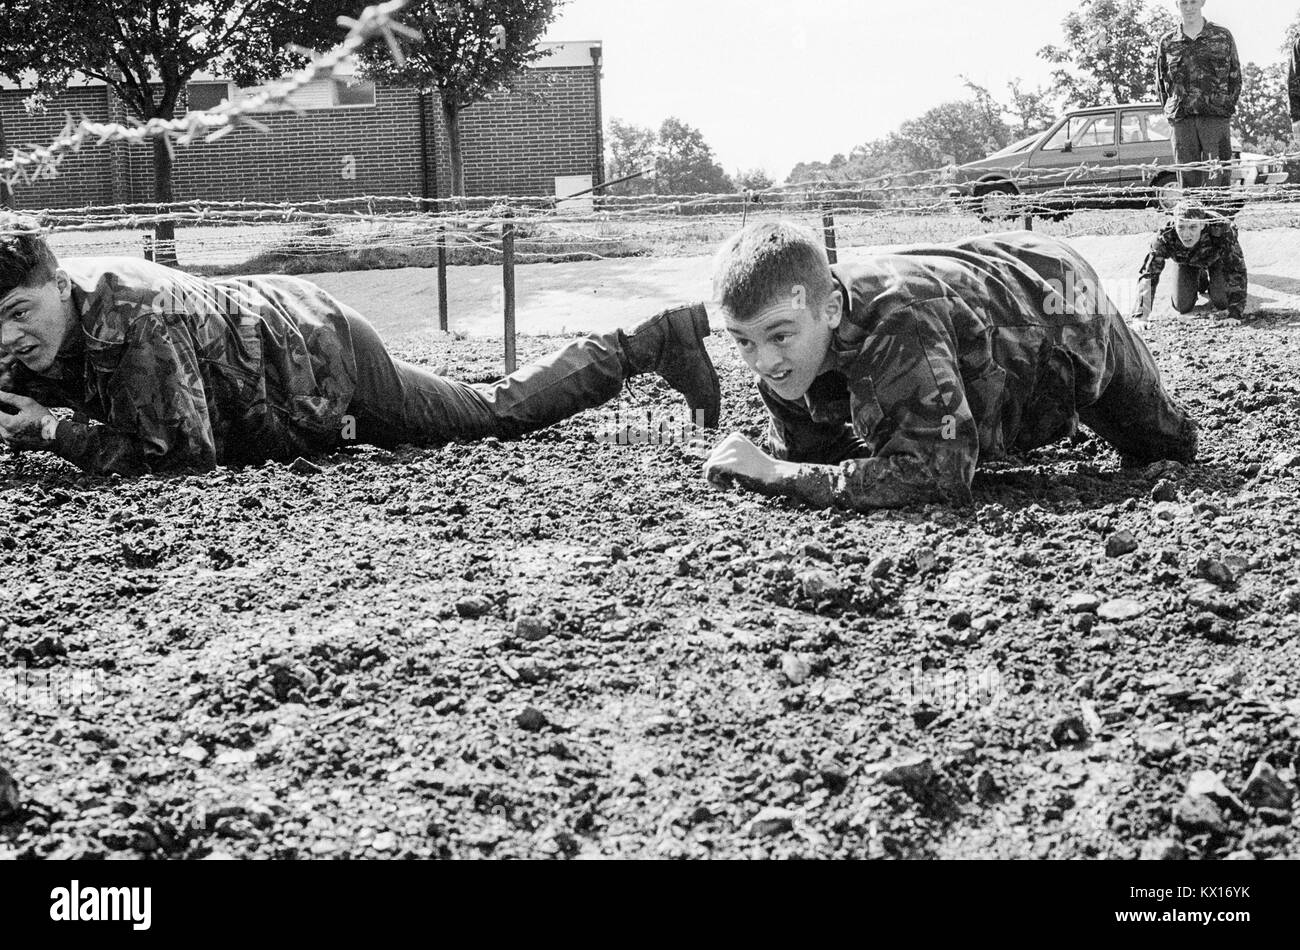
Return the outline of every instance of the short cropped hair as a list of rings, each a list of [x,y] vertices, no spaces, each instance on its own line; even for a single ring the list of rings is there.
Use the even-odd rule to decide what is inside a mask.
[[[0,300],[19,287],[37,287],[54,278],[58,265],[57,259],[39,232],[36,222],[29,218],[8,214],[0,214]]]
[[[755,223],[743,229],[725,242],[716,254],[714,270],[714,298],[737,322],[750,319],[773,302],[790,299],[796,288],[801,287],[810,308],[832,290],[832,276],[827,256],[821,241],[812,232],[792,223],[783,221]]]
[[[1182,199],[1175,206],[1173,210],[1173,220],[1213,220],[1214,216],[1210,212],[1201,202],[1195,199]]]

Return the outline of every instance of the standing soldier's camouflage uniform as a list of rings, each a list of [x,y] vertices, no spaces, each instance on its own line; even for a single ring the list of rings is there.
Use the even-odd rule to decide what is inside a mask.
[[[1288,65],[1288,90],[1290,118],[1293,124],[1300,123],[1300,36],[1293,43]]]
[[[1202,282],[1201,275],[1208,271],[1208,291],[1212,305],[1219,310],[1227,309],[1229,317],[1241,319],[1247,300],[1247,268],[1235,225],[1225,221],[1217,221],[1207,224],[1198,242],[1189,249],[1179,238],[1175,227],[1172,223],[1156,234],[1141,269],[1140,278],[1154,293],[1167,260],[1176,264],[1176,281],[1172,304],[1179,313],[1188,313],[1195,305]]]
[[[1160,38],[1157,55],[1157,95],[1172,126],[1173,151],[1176,163],[1185,164],[1215,159],[1232,162],[1232,149],[1229,121],[1235,112],[1242,88],[1242,73],[1234,38],[1228,30],[1207,20],[1200,34],[1194,39],[1187,37],[1181,25]],[[1184,187],[1197,188],[1207,183],[1207,172],[1193,170],[1182,173]],[[1220,171],[1214,184],[1228,184],[1226,174]]]
[[[1195,459],[1198,427],[1166,393],[1150,353],[1102,291],[1097,273],[1075,250],[1053,239],[1022,232],[982,237],[951,245],[915,248],[830,268],[846,303],[832,346],[834,367],[820,375],[801,402],[783,399],[760,381],[759,390],[771,414],[769,437],[775,458],[815,464],[798,477],[780,483],[778,491],[815,505],[866,509],[943,501],[968,501],[976,464],[1049,444],[1074,433],[1080,421],[1117,448],[1127,462]]]

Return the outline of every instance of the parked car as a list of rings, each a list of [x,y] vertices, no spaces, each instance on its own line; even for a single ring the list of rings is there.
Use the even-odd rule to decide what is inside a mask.
[[[1042,132],[1019,141],[983,159],[949,169],[949,198],[989,219],[1027,212],[1055,216],[1082,207],[1172,206],[1181,192],[1176,172],[1162,169],[1173,164],[1170,125],[1158,103],[1134,103],[1069,111]],[[1231,189],[1282,184],[1289,177],[1282,162],[1251,153],[1243,153],[1234,139]]]

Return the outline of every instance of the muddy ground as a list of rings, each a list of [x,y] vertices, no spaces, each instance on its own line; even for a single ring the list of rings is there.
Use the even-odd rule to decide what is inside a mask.
[[[1275,311],[1235,325],[1201,312],[1144,328],[1169,381],[1204,423],[1202,464],[1123,471],[1107,446],[1086,436],[978,475],[975,508],[843,514],[705,486],[697,453],[681,445],[607,445],[598,440],[606,420],[593,412],[519,442],[398,451],[348,450],[297,471],[281,464],[197,476],[99,480],[37,455],[0,457],[0,654],[8,680],[0,713],[0,789],[0,856],[105,858],[306,857],[1300,857],[1300,824],[1292,807],[1300,745],[1300,430],[1300,313]],[[491,374],[500,355],[492,340],[410,342],[403,354],[472,378]],[[762,435],[763,408],[726,342],[713,337],[725,387],[724,427]],[[675,393],[638,380],[621,406],[678,413]],[[522,356],[540,354],[560,341],[529,337]]]

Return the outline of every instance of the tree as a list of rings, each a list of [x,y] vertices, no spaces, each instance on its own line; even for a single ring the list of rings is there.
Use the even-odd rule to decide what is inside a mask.
[[[475,103],[512,87],[525,67],[550,53],[538,48],[541,37],[554,19],[562,0],[462,0],[414,0],[402,9],[401,21],[423,33],[421,41],[402,41],[405,62],[399,65],[378,45],[362,51],[360,57],[366,76],[393,85],[412,87],[424,94],[438,94],[450,146],[452,195],[465,195],[463,151],[459,118],[462,111]]]
[[[611,118],[606,138],[610,153],[607,165],[607,180],[613,181],[653,167],[658,138],[654,130],[625,122],[617,118]],[[624,196],[642,195],[652,193],[654,189],[653,181],[648,175],[609,187],[606,193]]]
[[[733,189],[738,192],[753,191],[762,191],[772,188],[775,183],[771,176],[764,170],[756,168],[746,171],[738,170],[732,177]],[[842,160],[844,156],[836,156]]]
[[[711,147],[706,143],[701,132],[677,118],[671,117],[664,120],[659,130],[656,152],[656,170],[657,192],[661,194],[705,194],[732,193],[734,189],[724,170],[715,160]]]
[[[1013,117],[1012,134],[1018,138],[1023,138],[1035,133],[1043,131],[1056,117],[1058,112],[1057,93],[1049,88],[1037,87],[1031,90],[1024,90],[1021,85],[1021,80],[1017,78],[1007,84],[1011,100],[1005,111]]]
[[[1067,67],[1053,72],[1054,79],[1072,105],[1088,106],[1146,100],[1154,97],[1156,90],[1155,62],[1160,36],[1177,27],[1178,22],[1163,4],[1151,10],[1144,0],[1083,0],[1079,10],[1069,13],[1063,21],[1064,47],[1044,46],[1038,54],[1046,60]]]
[[[1280,63],[1264,68],[1248,62],[1243,68],[1243,88],[1233,123],[1242,140],[1243,146],[1250,150],[1265,151],[1265,147],[1289,139],[1291,126],[1289,115],[1287,85],[1287,66]],[[1268,154],[1277,154],[1269,150]]]
[[[960,164],[981,158],[1010,143],[1010,131],[987,102],[955,101],[936,106],[917,118],[903,123],[891,137],[890,148],[901,154],[916,169],[936,168],[952,163]]]
[[[188,81],[199,71],[213,72],[245,87],[281,76],[306,62],[305,56],[285,50],[288,43],[307,48],[329,48],[343,38],[338,16],[357,13],[357,0],[209,0],[199,3],[181,0],[8,0],[0,23],[0,74],[22,85],[28,72],[34,73],[37,99],[58,94],[77,73],[106,83],[136,119],[172,118]],[[171,145],[162,137],[153,140],[154,200],[163,204],[173,200]],[[174,223],[169,221],[156,226],[155,235],[165,259],[174,260]]]

